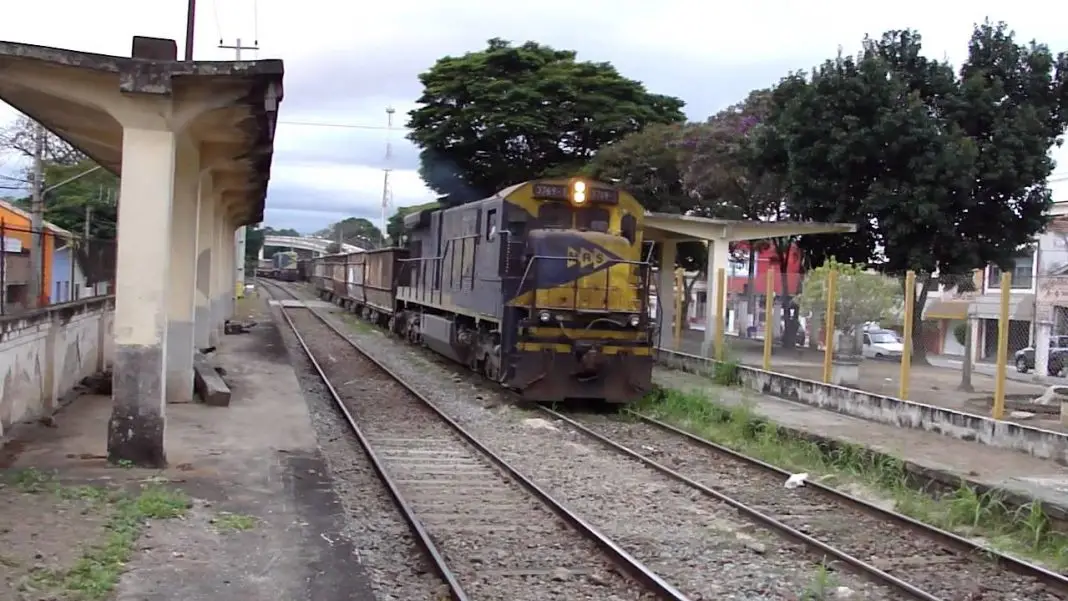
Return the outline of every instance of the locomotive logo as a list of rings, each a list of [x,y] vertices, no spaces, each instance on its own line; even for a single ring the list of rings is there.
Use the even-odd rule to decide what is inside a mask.
[[[522,282],[521,288],[515,291],[513,298],[537,288],[542,289],[560,286],[597,272],[608,269],[620,257],[595,242],[578,235],[569,233],[540,237],[535,243],[535,252],[539,257],[530,270],[530,274]]]
[[[570,246],[567,251],[567,267],[570,269],[577,267],[596,270],[607,262],[608,258],[600,248],[591,249],[587,248],[578,249]]]

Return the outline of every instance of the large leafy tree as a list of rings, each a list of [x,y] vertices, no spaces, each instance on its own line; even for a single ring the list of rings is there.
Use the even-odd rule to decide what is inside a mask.
[[[437,201],[418,205],[399,207],[394,215],[390,217],[387,223],[387,233],[390,239],[390,243],[395,246],[401,246],[404,233],[403,222],[404,216],[410,213],[430,209],[436,209],[440,207],[439,203]]]
[[[831,256],[847,262],[864,263],[892,275],[915,269],[920,286],[914,310],[922,311],[936,272],[949,281],[961,280],[971,270],[992,262],[1007,267],[1018,249],[1044,228],[1051,199],[1045,180],[1055,167],[1047,152],[1063,133],[1068,115],[1068,58],[1063,53],[1056,58],[1042,44],[1019,45],[1005,25],[985,23],[974,28],[967,59],[957,75],[949,64],[921,56],[921,35],[910,30],[888,32],[878,39],[867,39],[856,57],[840,56],[821,65],[808,77],[798,73],[785,78],[772,94],[768,119],[757,137],[757,164],[786,181],[790,213],[813,220],[854,222],[859,227],[856,235],[808,237],[800,241],[816,264]],[[914,328],[915,359],[925,361],[918,318]]]
[[[325,228],[315,233],[316,236],[341,241],[347,244],[352,244],[367,249],[377,248],[383,245],[383,235],[380,229],[369,220],[365,218],[348,217]]]
[[[424,87],[418,108],[410,112],[409,138],[421,148],[420,174],[430,188],[445,196],[443,204],[450,206],[485,197],[507,186],[538,177],[574,172],[583,167],[598,149],[650,124],[683,122],[683,101],[677,98],[649,93],[640,82],[623,77],[611,64],[577,61],[575,51],[560,50],[530,41],[519,46],[495,37],[484,50],[457,57],[445,56],[419,78]]]

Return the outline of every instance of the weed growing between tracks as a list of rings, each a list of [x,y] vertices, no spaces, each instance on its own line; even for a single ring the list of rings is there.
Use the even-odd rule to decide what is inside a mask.
[[[26,469],[11,473],[3,479],[18,493],[43,497],[37,503],[50,506],[54,501],[59,512],[76,510],[83,516],[100,516],[103,527],[102,535],[88,544],[74,559],[73,563],[58,567],[34,566],[26,573],[18,587],[22,594],[39,598],[90,601],[102,600],[110,596],[148,520],[177,518],[185,515],[191,500],[183,493],[152,482],[132,491],[88,485],[73,486],[61,484],[53,476],[34,469]],[[14,567],[23,565],[17,558],[10,558]]]
[[[997,493],[980,493],[964,483],[952,492],[936,497],[912,487],[913,477],[901,460],[855,445],[840,443],[832,447],[802,438],[755,414],[748,407],[724,407],[703,394],[658,388],[637,405],[637,410],[711,441],[794,473],[807,472],[826,486],[841,487],[860,484],[893,501],[894,510],[928,524],[985,542],[997,549],[1041,562],[1057,570],[1068,569],[1068,536],[1051,530],[1050,521],[1037,501],[1014,510],[1006,505]]]

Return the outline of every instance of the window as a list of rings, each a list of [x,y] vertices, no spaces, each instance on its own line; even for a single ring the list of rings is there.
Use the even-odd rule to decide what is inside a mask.
[[[493,240],[497,233],[497,209],[490,209],[487,213],[486,227],[485,236],[486,240]]]
[[[537,223],[541,228],[557,228],[570,229],[572,226],[572,212],[570,206],[560,203],[546,203],[541,206],[538,214]]]
[[[577,210],[577,228],[583,230],[589,230],[603,233],[607,233],[609,224],[609,214],[606,209],[594,207]]]
[[[1019,255],[1014,259],[1011,271],[1011,290],[1032,290],[1034,286],[1035,266],[1035,252],[1031,250]],[[1000,287],[1001,270],[997,265],[992,265],[987,268],[987,274],[985,286],[987,291],[997,291]]]
[[[624,238],[626,238],[632,245],[635,241],[636,237],[636,220],[634,216],[626,212],[621,219],[621,232]]]

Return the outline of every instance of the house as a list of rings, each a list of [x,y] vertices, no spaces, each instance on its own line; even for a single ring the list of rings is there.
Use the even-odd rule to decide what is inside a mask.
[[[1008,344],[1009,354],[1032,345],[1038,335],[1037,324],[1050,324],[1053,334],[1068,334],[1068,200],[1056,202],[1051,210],[1051,221],[1045,232],[1037,236],[1031,247],[1021,252],[1014,261],[1011,273]],[[996,356],[1001,298],[1000,285],[1001,271],[995,264],[973,272],[974,292],[964,292],[943,288],[929,295],[922,318],[931,325],[924,332],[926,347],[930,353],[964,356],[964,329],[970,315],[974,356],[975,360],[993,360]]]
[[[8,201],[0,200],[0,239],[3,251],[3,260],[0,264],[0,288],[2,292],[0,299],[0,313],[7,313],[29,306],[30,252],[33,243],[32,220],[30,213]],[[44,236],[44,252],[42,286],[40,304],[48,304],[73,300],[84,296],[85,277],[74,249],[75,236],[71,232],[45,221]]]

